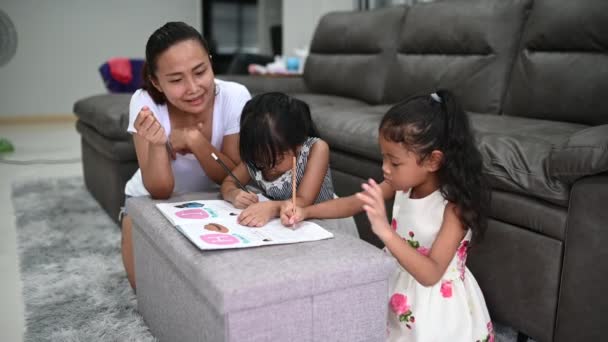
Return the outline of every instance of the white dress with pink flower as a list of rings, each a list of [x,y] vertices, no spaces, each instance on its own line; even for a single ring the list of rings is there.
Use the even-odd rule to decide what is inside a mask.
[[[389,290],[388,341],[409,341],[432,342],[455,341],[469,342],[494,340],[493,328],[483,295],[475,279],[465,265],[468,247],[472,233],[468,231],[440,281],[435,285],[427,287],[422,285],[403,268],[399,267],[391,279]],[[447,202],[438,190],[424,198],[418,199],[409,199],[409,192],[398,191],[395,196],[392,225],[399,235],[422,254],[428,254],[433,243],[439,232]]]

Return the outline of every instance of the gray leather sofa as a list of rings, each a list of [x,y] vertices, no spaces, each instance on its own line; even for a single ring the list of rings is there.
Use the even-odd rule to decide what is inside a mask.
[[[608,0],[446,0],[407,7],[395,7],[365,12],[337,12],[326,15],[319,22],[311,44],[303,78],[228,77],[246,85],[254,93],[275,90],[285,91],[308,102],[321,135],[331,146],[331,164],[335,186],[339,195],[347,195],[359,190],[361,182],[370,177],[382,179],[381,162],[377,141],[377,130],[380,119],[391,104],[411,95],[446,87],[454,91],[467,111],[484,158],[485,170],[493,189],[489,226],[484,242],[471,250],[469,265],[484,292],[493,319],[509,325],[539,341],[602,340],[608,297],[603,292],[608,280],[608,105],[604,97],[608,95]],[[128,98],[117,95],[103,95],[78,101],[73,109],[79,117],[77,128],[82,132],[85,179],[90,190],[102,204],[110,197],[115,198],[105,205],[112,214],[120,204],[121,194],[105,195],[121,189],[118,180],[135,168],[135,158],[124,132]],[[364,217],[356,217],[362,239],[378,245]]]

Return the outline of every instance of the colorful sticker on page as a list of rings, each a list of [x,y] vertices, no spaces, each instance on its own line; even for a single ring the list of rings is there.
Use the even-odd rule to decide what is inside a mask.
[[[201,208],[205,205],[203,203],[191,202],[186,202],[188,203],[184,203],[177,205],[175,205],[175,208]]]
[[[217,213],[210,208],[204,208],[202,209],[187,209],[175,212],[175,216],[186,219],[205,219],[210,217],[214,218],[218,216]]]
[[[236,244],[240,242],[240,240],[234,236],[227,234],[223,234],[219,233],[221,234],[210,234],[202,235],[200,236],[201,240],[208,244],[215,245],[232,245]]]
[[[229,233],[230,231],[227,227],[218,223],[209,223],[204,226],[204,229],[210,231],[220,233]],[[247,244],[251,242],[246,238],[238,234],[231,233],[231,234],[239,239],[240,239],[243,244]]]

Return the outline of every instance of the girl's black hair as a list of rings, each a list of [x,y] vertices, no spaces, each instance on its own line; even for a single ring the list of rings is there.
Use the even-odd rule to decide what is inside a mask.
[[[383,118],[380,125],[380,134],[389,141],[400,143],[405,147],[418,155],[418,162],[422,162],[426,158],[435,150],[443,152],[442,164],[437,173],[439,178],[442,196],[457,206],[462,225],[471,229],[473,236],[472,240],[478,242],[483,236],[487,225],[486,217],[490,199],[490,192],[482,172],[482,157],[476,146],[468,118],[450,91],[440,90],[433,94],[418,95],[409,98],[397,104],[389,110]]]
[[[145,61],[142,72],[143,76],[143,83],[142,88],[146,90],[157,104],[162,104],[166,103],[166,98],[164,94],[156,89],[152,83],[152,79],[156,77],[155,75],[157,68],[157,61],[159,56],[173,45],[188,40],[194,40],[199,42],[208,55],[209,51],[208,43],[196,29],[183,22],[167,22],[166,24],[154,31],[147,41],[145,53]]]
[[[251,167],[261,170],[266,170],[272,168],[280,162],[276,157],[289,152],[296,153],[298,147],[304,143],[308,137],[319,137],[311,116],[309,106],[304,102],[279,92],[272,92],[257,95],[248,101],[243,108],[240,123],[240,139],[239,148],[242,161]]]

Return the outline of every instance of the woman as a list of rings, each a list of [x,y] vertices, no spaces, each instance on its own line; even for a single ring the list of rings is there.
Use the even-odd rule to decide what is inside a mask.
[[[150,196],[157,199],[165,199],[176,193],[200,191],[215,188],[222,182],[226,175],[222,167],[210,156],[214,152],[230,169],[240,162],[238,146],[240,114],[244,105],[251,97],[246,88],[236,83],[216,80],[213,72],[207,43],[197,30],[182,22],[170,22],[153,32],[146,45],[146,63],[144,67],[144,86],[132,95],[129,112],[130,117],[128,131],[132,133],[139,165],[139,169],[127,183],[125,189],[125,196]],[[122,211],[122,253],[124,266],[131,286],[135,289],[135,279],[132,244],[132,224],[128,214]]]

